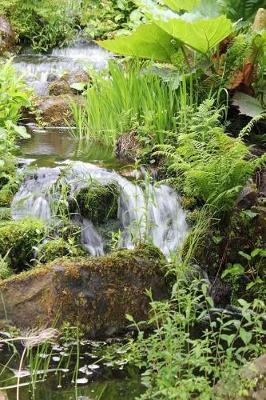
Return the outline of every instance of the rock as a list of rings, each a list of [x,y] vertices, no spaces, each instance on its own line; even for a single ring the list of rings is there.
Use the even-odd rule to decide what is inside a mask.
[[[72,90],[70,86],[66,81],[62,80],[55,80],[49,84],[49,95],[52,96],[57,96],[67,94],[72,94]]]
[[[257,201],[258,196],[257,189],[255,184],[251,184],[245,187],[244,187],[240,194],[239,194],[236,205],[239,209],[247,209],[255,205]]]
[[[68,73],[66,73],[59,79],[62,81],[66,82],[70,86],[77,83],[83,83],[85,84],[90,82],[90,77],[85,71],[81,70],[80,71]]]
[[[116,183],[111,183],[104,185],[96,181],[91,181],[89,186],[80,190],[75,196],[74,205],[78,204],[80,214],[84,217],[96,224],[103,223],[111,219],[116,219],[118,211],[118,205],[119,189]]]
[[[24,330],[54,326],[54,328],[62,326],[63,321],[75,326],[79,324],[89,337],[108,337],[128,327],[129,323],[126,318],[126,314],[131,314],[136,321],[143,321],[148,318],[149,310],[149,299],[145,292],[147,289],[151,289],[154,300],[165,299],[168,293],[162,269],[162,256],[158,250],[150,247],[144,247],[134,250],[122,250],[103,257],[88,257],[56,260],[50,265],[23,273],[0,283],[1,298],[0,307],[0,320],[4,329],[8,324]]]
[[[61,95],[59,96],[47,96],[39,98],[37,102],[37,107],[40,111],[43,122],[50,126],[65,126],[68,124],[73,124],[74,122],[72,113],[71,108],[71,102],[77,102],[81,103],[83,98],[76,96],[65,96]]]
[[[235,394],[235,389],[239,386],[236,386],[236,379],[235,375],[233,381],[229,383],[225,382],[219,382],[214,388],[214,392],[219,398],[223,398],[225,400],[266,400],[266,353],[260,357],[254,360],[242,368],[239,373],[238,379],[243,383],[247,382],[247,387],[250,387],[249,382],[255,383],[255,387],[254,387],[247,392],[249,393],[244,396],[239,395]]]
[[[116,146],[116,155],[118,159],[128,161],[134,161],[137,157],[138,151],[140,150],[140,146],[137,140],[136,133],[135,131],[131,131],[120,136],[117,141]]]
[[[11,48],[15,43],[15,34],[11,26],[4,16],[0,16],[0,54],[3,53]]]
[[[259,8],[256,14],[253,26],[252,27],[253,31],[257,31],[255,32],[261,31],[265,29],[266,29],[266,9],[262,8]]]
[[[78,94],[85,88],[87,83],[90,81],[90,77],[86,72],[81,70],[81,71],[69,73],[65,73],[61,78],[58,78],[51,76],[51,82],[49,85],[49,95],[59,96],[65,94]]]

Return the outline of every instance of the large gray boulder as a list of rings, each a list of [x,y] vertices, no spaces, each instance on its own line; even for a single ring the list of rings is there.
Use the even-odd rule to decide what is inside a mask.
[[[147,319],[149,312],[149,300],[145,291],[151,289],[154,299],[162,299],[167,297],[167,290],[162,267],[162,254],[155,249],[139,248],[135,250],[122,250],[103,257],[86,257],[74,259],[60,259],[45,267],[35,269],[29,272],[21,274],[0,283],[0,321],[3,329],[8,325],[15,326],[23,330],[50,327],[60,327],[64,321],[74,325],[80,325],[89,337],[106,337],[122,330],[129,325],[125,314],[130,314],[138,321]]]

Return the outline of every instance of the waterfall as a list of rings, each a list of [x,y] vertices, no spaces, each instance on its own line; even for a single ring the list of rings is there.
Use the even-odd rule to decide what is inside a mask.
[[[178,248],[183,243],[187,230],[184,212],[181,207],[178,195],[169,187],[165,185],[155,185],[148,183],[143,187],[123,177],[116,172],[104,169],[91,164],[79,161],[75,161],[51,168],[39,168],[26,176],[12,203],[12,215],[14,219],[20,219],[29,216],[39,217],[49,224],[54,222],[53,205],[60,196],[59,185],[55,185],[60,179],[69,186],[71,197],[82,188],[88,187],[93,179],[104,185],[115,182],[120,190],[117,219],[119,223],[121,232],[120,247],[133,248],[136,240],[150,239],[167,256]],[[104,255],[104,240],[99,231],[98,227],[81,215],[73,215],[73,222],[81,226],[81,242],[86,250],[92,255]]]
[[[53,49],[52,53],[43,55],[38,54],[26,53],[20,55],[15,58],[13,64],[16,70],[24,76],[27,83],[30,87],[32,87],[36,94],[40,96],[48,95],[48,90],[49,80],[54,77],[59,77],[66,73],[75,73],[92,68],[101,70],[107,67],[110,54],[106,51],[92,43],[78,41],[71,46],[63,48],[59,48]]]

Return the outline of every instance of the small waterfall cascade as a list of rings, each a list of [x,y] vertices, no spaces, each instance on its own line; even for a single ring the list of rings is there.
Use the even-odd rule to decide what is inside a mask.
[[[31,216],[41,218],[48,224],[52,224],[55,217],[53,213],[53,205],[60,196],[58,183],[62,180],[70,189],[70,196],[74,196],[79,190],[90,185],[93,180],[105,185],[111,183],[116,183],[119,188],[118,208],[117,221],[120,227],[121,235],[119,242],[119,247],[132,248],[137,240],[149,239],[167,256],[181,246],[186,235],[187,229],[185,214],[181,207],[179,197],[171,188],[165,185],[154,185],[147,183],[144,187],[128,180],[117,173],[97,166],[79,161],[75,161],[51,168],[43,167],[29,173],[24,180],[12,203],[12,215],[15,220]],[[86,250],[92,255],[103,255],[105,242],[98,227],[81,215],[73,215],[73,222],[81,226],[81,242]]]
[[[13,65],[18,72],[23,75],[28,85],[33,88],[36,94],[40,96],[44,96],[48,94],[48,86],[50,81],[57,77],[61,76],[65,73],[75,73],[92,68],[101,70],[106,67],[111,56],[108,52],[99,47],[93,43],[78,40],[71,46],[63,48],[56,48],[52,50],[51,54],[35,54],[31,52],[26,52],[17,56],[14,60]]]

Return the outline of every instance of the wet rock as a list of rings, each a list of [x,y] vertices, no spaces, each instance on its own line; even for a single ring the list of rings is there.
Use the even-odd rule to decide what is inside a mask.
[[[119,189],[116,183],[112,183],[105,185],[101,184],[96,181],[92,181],[88,187],[82,189],[75,195],[75,199],[74,203],[78,205],[80,213],[84,217],[97,224],[106,222],[108,220],[117,218]]]
[[[126,161],[135,161],[135,160],[140,149],[140,146],[137,139],[136,133],[135,131],[131,131],[120,136],[117,141],[116,146],[116,155],[118,159]]]
[[[39,98],[37,102],[37,107],[40,112],[43,122],[50,126],[65,126],[70,125],[74,123],[71,108],[71,102],[77,102],[81,103],[82,99],[77,96],[67,96],[62,95],[58,96],[48,96]]]
[[[1,16],[0,17],[0,54],[10,49],[15,43],[15,34],[10,24],[5,17]]]
[[[55,80],[55,81],[50,83],[49,86],[49,95],[52,96],[57,96],[67,94],[71,94],[72,92],[72,90],[70,86],[66,81],[62,80]]]
[[[90,78],[88,74],[84,71],[79,71],[77,72],[70,73],[66,73],[59,79],[57,78],[53,79],[49,85],[49,95],[53,95],[56,96],[66,94],[79,94],[86,86],[90,80]]]
[[[60,327],[63,322],[68,322],[73,325],[80,324],[89,337],[106,337],[125,329],[129,324],[126,318],[126,314],[132,315],[136,321],[146,320],[149,313],[149,300],[145,292],[148,288],[152,290],[154,300],[166,298],[168,293],[163,274],[161,253],[156,249],[149,247],[132,250],[122,250],[107,256],[94,258],[90,257],[57,260],[48,266],[36,269],[9,279],[0,284],[1,297],[0,308],[0,321],[4,328],[8,324],[23,329],[30,329],[49,326]]]
[[[90,77],[85,71],[81,70],[79,71],[69,73],[65,73],[61,78],[60,80],[63,81],[67,82],[70,86],[77,83],[82,83],[86,84],[86,83],[90,82]]]

